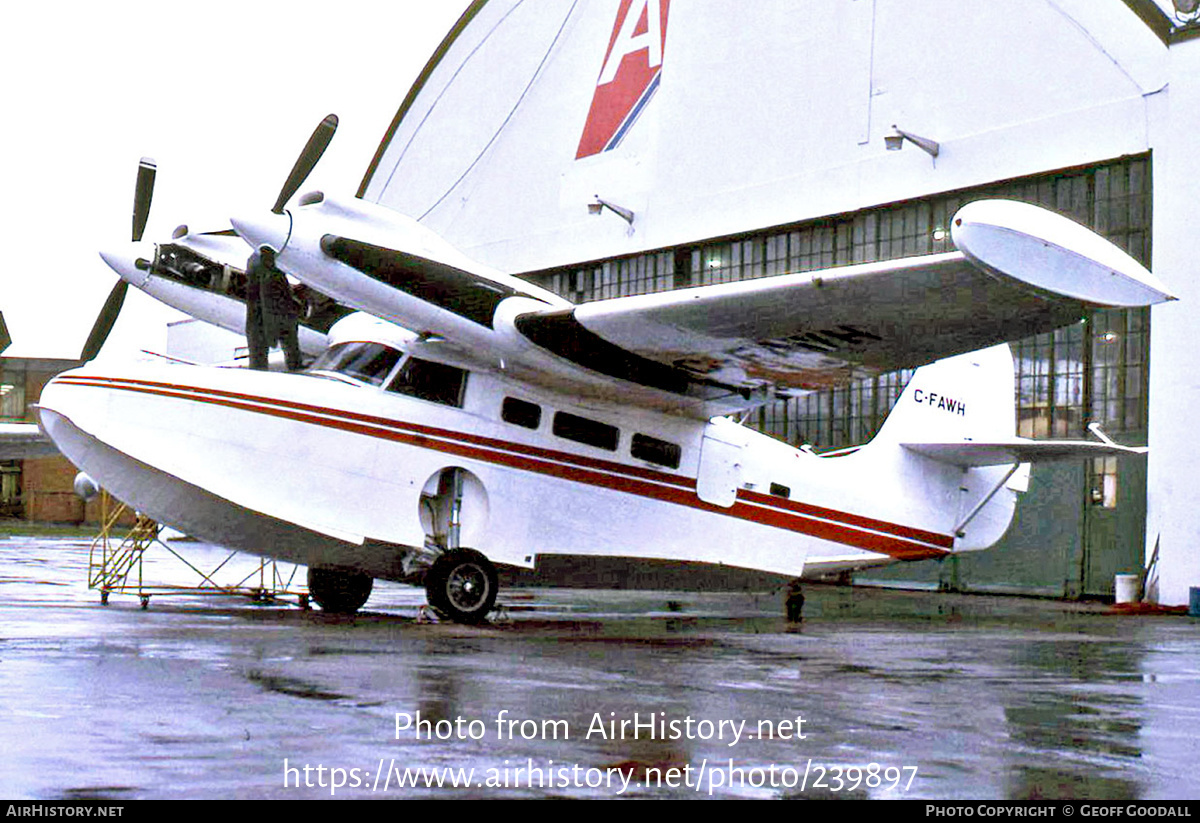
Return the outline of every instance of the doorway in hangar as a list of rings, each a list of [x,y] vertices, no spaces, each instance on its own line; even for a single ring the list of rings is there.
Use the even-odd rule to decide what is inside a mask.
[[[994,197],[1022,200],[1054,209],[1096,230],[1148,267],[1151,248],[1151,157],[1147,154],[969,189],[630,256],[533,273],[524,276],[577,302],[953,250],[948,221],[965,202]],[[855,580],[971,591],[1010,592],[1069,598],[1112,596],[1114,574],[1138,572],[1142,567],[1146,511],[1146,463],[1144,457],[1036,465],[1009,532],[995,548],[941,561],[907,563],[860,573]],[[1016,366],[1017,434],[1035,438],[1088,438],[1087,426],[1093,422],[1124,445],[1147,444],[1149,309],[1093,311],[1084,322],[1012,343]],[[750,424],[774,436],[823,451],[863,444],[874,437],[912,372],[889,373],[833,390],[775,403],[752,414]]]

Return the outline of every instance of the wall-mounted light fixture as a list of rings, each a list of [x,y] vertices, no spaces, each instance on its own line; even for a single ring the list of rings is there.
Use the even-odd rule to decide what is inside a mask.
[[[632,226],[635,216],[633,211],[608,202],[596,195],[594,202],[588,204],[588,210],[589,214],[598,215],[606,208],[619,216]]]
[[[905,140],[913,143],[934,158],[938,156],[940,147],[938,142],[906,132],[893,125],[893,132],[884,138],[887,151],[897,151],[901,149]]]

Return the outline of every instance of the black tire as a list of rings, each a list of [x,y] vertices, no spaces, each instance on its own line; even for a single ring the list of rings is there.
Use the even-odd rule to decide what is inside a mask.
[[[308,586],[311,597],[325,612],[340,614],[353,614],[361,608],[370,596],[373,586],[373,578],[365,573],[340,569],[310,567],[308,571]]]
[[[498,577],[494,566],[482,553],[469,549],[457,549],[439,556],[426,575],[425,582],[428,603],[438,613],[456,622],[468,624],[477,624],[485,621],[487,615],[494,606],[498,590]]]

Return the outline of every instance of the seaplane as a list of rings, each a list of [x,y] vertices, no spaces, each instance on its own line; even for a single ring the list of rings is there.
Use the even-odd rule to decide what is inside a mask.
[[[332,115],[316,129],[271,209],[234,217],[231,230],[199,235],[182,226],[166,243],[142,241],[155,165],[143,160],[135,189],[133,245],[102,256],[120,276],[83,359],[96,351],[129,284],[205,321],[240,332],[246,319],[243,261],[251,250],[269,245],[306,304],[300,343],[312,362],[295,374],[216,365],[88,362],[46,385],[37,410],[40,426],[75,465],[118,498],[161,523],[213,543],[307,565],[310,594],[325,611],[353,613],[367,602],[375,578],[424,584],[430,607],[456,622],[481,623],[495,607],[501,569],[535,570],[548,558],[579,557],[757,572],[781,583],[988,548],[1007,531],[1031,461],[1142,453],[1109,440],[1031,441],[1015,435],[1013,360],[1005,341],[1079,322],[1092,308],[1146,306],[1174,298],[1150,272],[1106,240],[1062,216],[1021,202],[982,200],[964,205],[952,220],[953,252],[574,304],[549,291],[473,261],[416,220],[364,199],[309,192],[289,206],[337,127]],[[906,367],[917,369],[876,438],[858,448],[829,456],[773,439],[738,422],[748,410],[787,397]]]

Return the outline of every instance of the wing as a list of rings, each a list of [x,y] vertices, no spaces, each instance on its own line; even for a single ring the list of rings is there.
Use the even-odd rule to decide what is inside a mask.
[[[588,303],[565,313],[545,313],[520,319],[520,330],[545,348],[571,357],[570,338],[586,332],[639,357],[681,369],[693,375],[735,385],[770,383],[782,388],[813,390],[838,385],[860,376],[920,365],[939,358],[1076,322],[1085,310],[1080,301],[1050,299],[1022,288],[1020,283],[986,274],[959,253],[946,254]]]
[[[247,242],[283,247],[278,264],[295,277],[336,300],[412,330],[459,359],[581,394],[607,396],[628,404],[671,408],[704,417],[766,403],[780,390],[812,390],[840,384],[858,376],[909,367],[1077,322],[1093,306],[1143,306],[1170,298],[1163,286],[1136,261],[1082,226],[1032,205],[1003,201],[978,201],[960,209],[951,227],[957,252],[572,305],[540,288],[474,263],[417,222],[372,203],[313,199],[293,214],[232,221]]]
[[[1001,201],[979,201],[961,209],[953,224],[958,252],[595,302],[572,309],[569,320],[559,311],[520,319],[521,330],[547,348],[566,354],[574,324],[626,352],[721,382],[747,386],[764,381],[784,388],[821,389],[860,376],[914,366],[1077,322],[1091,306],[1144,306],[1167,298],[1166,290],[1138,262],[1078,224],[1030,205]]]

